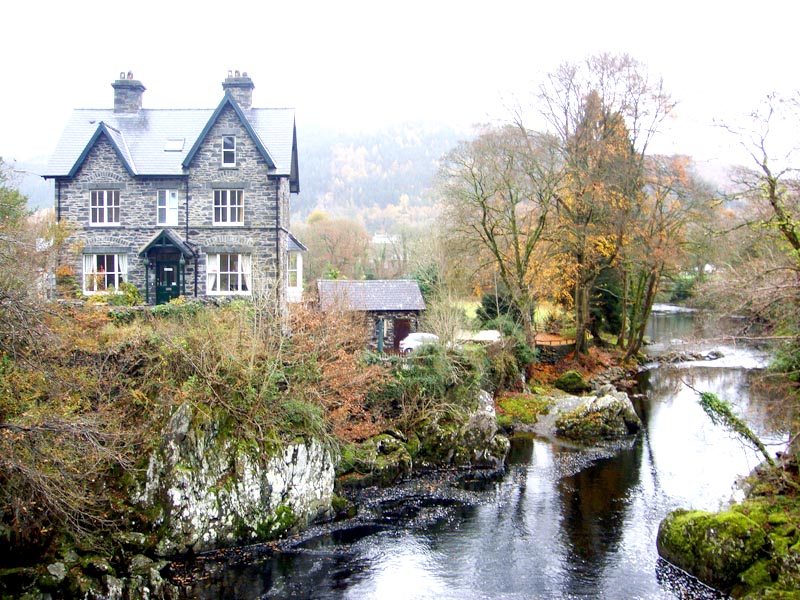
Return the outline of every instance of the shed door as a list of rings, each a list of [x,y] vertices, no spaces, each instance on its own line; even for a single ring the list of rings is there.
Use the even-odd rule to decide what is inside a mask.
[[[395,319],[393,326],[393,347],[394,351],[399,353],[399,344],[411,331],[411,321],[408,319]]]

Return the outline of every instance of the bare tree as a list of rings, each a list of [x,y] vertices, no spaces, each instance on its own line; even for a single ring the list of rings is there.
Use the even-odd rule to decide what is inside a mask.
[[[536,302],[545,292],[545,279],[538,276],[545,261],[541,260],[547,251],[546,227],[561,183],[561,170],[552,139],[517,126],[506,126],[498,129],[488,129],[474,141],[462,143],[445,158],[440,176],[444,207],[444,218],[452,234],[462,245],[464,254],[479,257],[479,267],[496,273],[521,315],[528,342],[533,345],[535,337],[533,317]]]

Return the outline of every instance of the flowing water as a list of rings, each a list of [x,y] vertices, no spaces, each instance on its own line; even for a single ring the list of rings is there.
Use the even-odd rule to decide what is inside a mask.
[[[422,478],[388,490],[366,490],[360,499],[361,509],[358,518],[317,528],[278,546],[257,546],[197,559],[180,567],[187,598],[248,598],[455,599],[607,598],[611,599],[660,598],[703,599],[724,597],[659,560],[655,549],[658,524],[669,511],[678,507],[716,510],[733,496],[735,479],[746,474],[760,462],[757,453],[718,426],[713,425],[698,404],[696,390],[710,391],[731,402],[759,436],[777,450],[786,437],[781,428],[782,409],[758,394],[752,380],[769,358],[761,351],[720,341],[696,341],[703,330],[692,312],[656,312],[647,337],[657,342],[651,352],[720,349],[724,357],[649,368],[640,379],[645,396],[634,401],[645,427],[636,438],[614,446],[580,449],[530,437],[514,438],[507,473],[497,481],[466,481],[462,479]]]

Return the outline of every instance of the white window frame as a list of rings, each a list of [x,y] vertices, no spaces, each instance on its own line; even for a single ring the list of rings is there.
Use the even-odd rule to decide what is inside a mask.
[[[128,263],[127,254],[105,253],[88,253],[83,255],[83,291],[84,295],[120,293],[120,285],[127,280]]]
[[[243,190],[239,189],[219,189],[214,191],[213,204],[213,224],[217,226],[239,226],[244,225],[244,203]]]
[[[250,295],[252,290],[252,258],[250,254],[242,253],[208,253],[207,258],[207,295]]]
[[[298,302],[302,299],[303,285],[303,257],[301,252],[288,252],[287,258],[286,275],[287,300],[291,302]]]
[[[120,195],[119,190],[108,189],[90,190],[89,217],[89,222],[91,226],[120,226]]]
[[[174,189],[161,189],[157,191],[157,225],[162,226],[170,226],[174,227],[178,226],[178,208],[179,204],[178,190]]]
[[[222,135],[222,157],[221,164],[225,167],[236,167],[236,136],[232,135]]]

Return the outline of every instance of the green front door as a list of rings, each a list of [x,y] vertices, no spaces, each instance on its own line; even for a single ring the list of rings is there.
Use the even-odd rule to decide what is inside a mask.
[[[156,262],[155,271],[156,304],[162,304],[167,303],[172,299],[180,296],[180,280],[179,263],[175,261],[163,262]]]

